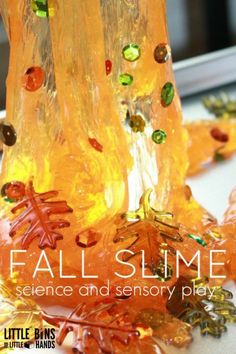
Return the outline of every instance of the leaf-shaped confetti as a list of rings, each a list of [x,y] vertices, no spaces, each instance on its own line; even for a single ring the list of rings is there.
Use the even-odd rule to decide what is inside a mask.
[[[151,205],[150,201],[152,190],[153,189],[148,189],[142,196],[140,199],[139,207],[138,209],[134,211],[130,211],[124,214],[124,216],[128,219],[144,220],[155,221],[161,221],[165,218],[167,218],[171,219],[173,215],[173,214],[168,212],[155,210]]]
[[[236,322],[236,308],[233,303],[228,300],[233,298],[231,293],[221,287],[211,287],[213,288],[206,287],[206,281],[202,282],[201,290],[201,295],[192,291],[199,286],[187,278],[183,277],[180,277],[175,285],[174,293],[170,300],[167,303],[167,309],[176,317],[194,326],[199,325],[203,335],[211,335],[215,337],[220,337],[222,333],[226,331],[225,322]],[[184,287],[191,289],[191,294],[185,297],[182,296]]]
[[[11,340],[4,339],[4,329],[17,328],[32,328],[29,332],[30,341],[34,339],[34,328],[42,328],[42,320],[41,311],[38,307],[33,301],[25,299],[21,297],[17,297],[14,293],[14,285],[9,282],[4,280],[0,278],[0,350],[6,346],[6,348]]]
[[[211,96],[203,98],[203,103],[205,107],[209,112],[214,114],[216,118],[235,118],[236,114],[236,101],[234,100],[225,93],[224,92],[217,96],[211,95]]]
[[[139,332],[134,328],[129,320],[126,312],[120,311],[118,302],[113,300],[109,301],[105,300],[99,303],[90,305],[86,304],[81,304],[67,317],[63,317],[54,316],[43,313],[43,319],[50,324],[56,327],[59,327],[59,332],[57,338],[57,342],[60,346],[64,341],[68,333],[72,331],[74,336],[73,351],[80,353],[93,353],[87,349],[91,347],[91,339],[96,342],[98,348],[98,352],[109,354],[116,353],[115,348],[114,340],[126,346],[130,343],[131,339],[135,339],[139,336]]]
[[[148,190],[142,197],[140,200],[140,205],[139,209],[133,212],[128,212],[125,216],[128,220],[123,227],[119,228],[113,240],[115,243],[128,240],[135,237],[135,239],[127,249],[133,252],[133,254],[123,253],[123,261],[126,261],[145,250],[145,263],[146,267],[150,268],[153,274],[160,274],[160,280],[167,280],[162,277],[163,265],[163,254],[166,249],[170,254],[175,255],[175,250],[168,242],[168,240],[179,242],[183,241],[179,231],[179,226],[167,223],[164,219],[174,217],[171,213],[157,211],[150,206],[150,198],[151,190]],[[170,273],[172,273],[171,267],[169,266]],[[167,279],[170,279],[169,275]]]
[[[12,213],[15,213],[22,209],[21,213],[17,216],[11,226],[9,234],[12,237],[16,235],[18,231],[20,231],[29,224],[28,228],[23,232],[21,241],[22,247],[27,249],[33,240],[38,237],[39,239],[39,248],[43,249],[47,247],[54,249],[56,248],[56,242],[64,237],[61,234],[55,231],[55,229],[69,227],[70,223],[68,221],[61,219],[55,220],[51,220],[50,217],[53,214],[62,214],[72,212],[72,209],[67,205],[66,201],[52,201],[48,202],[47,200],[58,195],[58,191],[51,191],[44,193],[39,193],[35,192],[32,181],[26,186],[25,193],[25,197],[12,209]]]

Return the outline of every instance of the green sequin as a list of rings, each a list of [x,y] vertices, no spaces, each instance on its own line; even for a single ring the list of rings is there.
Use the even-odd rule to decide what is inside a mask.
[[[168,106],[172,103],[174,96],[175,93],[173,84],[169,82],[167,82],[163,87],[161,91],[161,102],[164,107]]]
[[[6,198],[8,197],[4,198],[4,201],[10,203],[15,203],[15,200],[14,199]]]
[[[213,158],[213,160],[217,163],[221,162],[225,160],[225,158],[223,154],[217,151],[215,151]]]
[[[31,7],[32,9],[38,17],[45,18],[49,17],[54,15],[54,10],[53,8],[48,6],[48,0],[31,0]]]
[[[139,46],[136,44],[129,44],[125,46],[122,51],[123,58],[128,61],[133,62],[139,59],[141,54],[141,52]]]
[[[155,130],[152,134],[152,140],[157,144],[161,144],[165,143],[167,136],[166,132],[160,129],[159,130]]]
[[[188,234],[188,237],[194,240],[204,247],[206,246],[206,242],[200,237],[196,235],[192,234]]]
[[[119,76],[119,80],[120,84],[122,84],[124,86],[128,86],[132,84],[133,80],[133,76],[127,73],[124,73]]]

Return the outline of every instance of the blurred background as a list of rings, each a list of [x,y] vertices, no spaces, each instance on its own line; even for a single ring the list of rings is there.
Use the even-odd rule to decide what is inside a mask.
[[[236,0],[167,0],[168,18],[171,44],[174,62],[193,57],[225,48],[236,45],[236,23],[235,19],[236,11]],[[0,22],[0,109],[3,109],[5,105],[5,82],[7,73],[9,53],[9,48],[6,35],[3,26],[2,22]]]
[[[167,0],[168,21],[172,51],[174,61],[177,61],[229,47],[236,44],[236,0]]]
[[[5,84],[7,73],[8,68],[9,52],[9,47],[3,24],[1,18],[0,21],[0,110],[4,108],[5,108],[5,101],[6,89]]]

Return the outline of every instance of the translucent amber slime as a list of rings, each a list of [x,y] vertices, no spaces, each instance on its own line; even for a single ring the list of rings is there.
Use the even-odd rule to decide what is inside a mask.
[[[216,220],[193,199],[190,189],[185,185],[185,178],[189,163],[187,153],[189,138],[187,130],[183,127],[180,103],[173,75],[166,24],[165,0],[153,0],[143,1],[133,0],[49,1],[47,5],[54,9],[52,17],[38,17],[32,9],[29,1],[1,0],[0,9],[11,45],[10,68],[7,83],[7,121],[13,125],[17,133],[17,141],[14,146],[5,148],[1,178],[1,185],[16,181],[27,186],[20,204],[30,209],[36,219],[43,225],[46,219],[43,215],[51,205],[46,199],[40,200],[40,195],[56,197],[54,207],[64,213],[62,220],[53,217],[53,228],[69,227],[62,229],[56,243],[42,242],[37,236],[45,237],[45,232],[38,233],[35,239],[30,231],[27,245],[18,233],[18,226],[11,229],[9,224],[14,217],[10,209],[18,213],[15,220],[21,220],[20,209],[1,199],[2,210],[0,247],[0,260],[2,276],[9,277],[9,255],[11,249],[21,249],[22,245],[29,247],[24,256],[25,267],[19,267],[19,283],[32,283],[32,271],[36,265],[42,248],[47,246],[46,253],[55,274],[54,279],[43,273],[33,280],[34,285],[65,285],[68,281],[59,277],[59,252],[63,250],[63,273],[77,276],[69,280],[70,284],[76,288],[86,283],[81,277],[82,250],[85,250],[86,269],[89,274],[97,274],[99,278],[86,280],[87,284],[102,286],[109,280],[111,296],[119,281],[113,272],[123,272],[120,264],[115,261],[115,255],[118,250],[138,246],[146,250],[150,263],[147,272],[162,275],[161,264],[155,262],[166,246],[172,257],[169,264],[170,272],[165,282],[166,286],[176,283],[174,255],[178,249],[189,261],[200,248],[201,252],[201,267],[203,275],[209,276],[209,249],[222,246],[211,235],[225,238],[224,245],[230,248],[235,244],[227,239],[229,230],[234,230],[234,219],[219,228]],[[130,297],[131,312],[151,308],[165,312],[166,296],[160,297],[155,302],[151,296],[146,298]],[[126,285],[153,286],[163,284],[155,279],[145,279],[141,278],[140,257],[138,253],[130,260],[138,271],[133,277],[125,281]],[[35,88],[31,81],[22,85],[22,78],[29,68],[41,68],[45,74]],[[75,297],[57,297],[56,302],[73,308],[80,301],[88,301],[92,299]],[[195,172],[204,159],[194,151],[198,149],[193,143],[194,152],[190,151],[191,167]],[[230,252],[226,256],[228,277],[234,278],[235,259]],[[141,129],[133,129],[126,121],[128,111],[130,117],[139,117],[143,119]],[[134,44],[139,51],[127,61],[122,50]],[[163,144],[156,143],[151,139],[155,131],[163,131],[167,141]],[[39,299],[42,306],[55,302],[55,298],[45,297]],[[187,273],[191,277],[196,276],[196,269],[189,269]],[[186,340],[180,341],[183,345],[190,341],[185,327]],[[181,265],[180,272],[186,275],[186,267]],[[166,42],[162,52],[154,52]],[[188,126],[192,140],[196,138]],[[14,261],[22,261],[21,253]],[[28,233],[23,225],[22,234]],[[224,130],[232,129],[226,124]],[[163,55],[166,59],[156,58]],[[215,147],[221,146],[216,141]]]

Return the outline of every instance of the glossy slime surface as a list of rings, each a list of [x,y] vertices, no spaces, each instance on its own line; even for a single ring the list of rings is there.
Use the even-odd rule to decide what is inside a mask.
[[[7,84],[7,120],[15,129],[17,136],[15,144],[5,148],[1,176],[1,185],[5,187],[1,204],[0,262],[2,277],[8,279],[10,250],[28,249],[24,256],[25,267],[20,267],[15,285],[32,283],[32,272],[44,248],[54,275],[40,273],[34,280],[34,285],[66,286],[68,280],[60,276],[60,251],[63,251],[63,273],[75,275],[69,282],[76,289],[83,285],[82,268],[84,253],[89,274],[97,274],[99,278],[87,280],[89,286],[103,286],[110,280],[108,301],[114,301],[114,289],[120,282],[114,274],[122,271],[122,266],[115,261],[115,253],[121,249],[132,250],[134,254],[129,258],[122,256],[123,262],[130,261],[137,271],[133,277],[125,280],[127,286],[173,286],[177,282],[174,261],[177,249],[189,261],[200,249],[202,276],[209,276],[209,254],[211,249],[228,249],[225,258],[226,267],[217,266],[218,272],[235,280],[235,216],[235,196],[233,191],[224,225],[218,225],[217,220],[195,201],[185,180],[188,168],[190,174],[199,171],[202,165],[222,144],[222,134],[218,133],[216,141],[210,132],[217,127],[230,137],[225,148],[230,153],[234,151],[234,123],[198,123],[198,135],[194,125],[183,127],[181,108],[173,74],[170,48],[166,24],[165,0],[148,0],[34,1],[0,0],[0,9],[11,45],[10,66]],[[97,330],[93,329],[93,337],[101,351],[108,353],[123,353],[122,345],[128,346],[127,353],[153,353],[161,350],[151,339],[152,335],[180,347],[191,342],[190,328],[193,318],[175,310],[175,301],[166,308],[167,298],[165,294],[154,302],[152,296],[142,297],[129,296],[127,304],[130,317],[128,332],[123,330],[123,318],[115,329],[110,324],[114,315],[113,306],[100,306],[97,314],[96,296],[84,297],[77,293],[72,297],[56,297],[57,303],[73,308],[76,319],[74,332],[82,331],[75,339],[80,352],[89,352],[81,341],[81,334],[84,330],[83,316],[93,320],[98,314],[99,324],[104,318],[103,330],[111,336],[109,344],[102,341]],[[58,343],[62,344],[68,331],[67,323],[72,318],[44,315],[48,322],[54,324],[66,323],[58,337]],[[189,284],[190,278],[196,277],[196,266],[188,269],[182,263],[179,274],[185,277],[181,284]],[[215,331],[208,314],[204,313],[204,333],[217,334],[224,330],[219,326]],[[141,277],[140,250],[145,250],[147,257],[146,272],[158,279]],[[55,302],[55,297],[43,297],[34,299],[43,307]],[[167,276],[163,275],[163,255],[166,250],[170,256]],[[110,342],[122,331],[126,334],[113,347]],[[206,139],[204,150],[199,152],[199,139]],[[125,307],[125,299],[118,299],[117,309]],[[132,345],[130,338],[139,335],[138,344]],[[210,281],[212,286],[220,285],[222,281]],[[201,306],[194,297],[193,306]],[[20,253],[15,261],[23,261]],[[90,348],[91,353],[95,351],[93,342]],[[150,311],[155,318],[153,326]],[[164,326],[158,329],[156,323]],[[195,319],[194,325],[200,323]],[[22,318],[22,326],[26,325]]]

